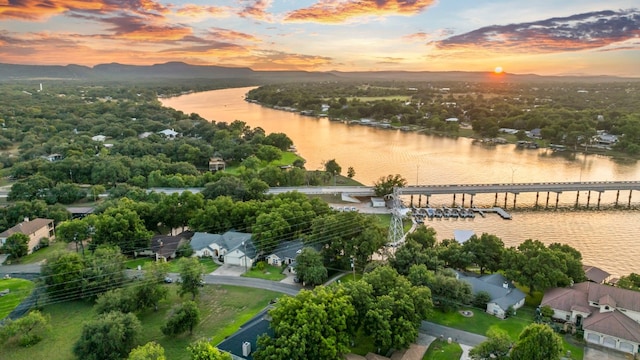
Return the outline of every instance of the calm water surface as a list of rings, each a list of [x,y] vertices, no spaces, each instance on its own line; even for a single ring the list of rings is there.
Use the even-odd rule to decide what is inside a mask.
[[[335,159],[345,172],[350,165],[356,170],[355,179],[367,185],[388,174],[401,174],[411,184],[466,184],[527,182],[640,180],[640,166],[635,162],[621,163],[599,155],[575,155],[554,153],[544,149],[524,150],[508,145],[489,147],[473,144],[470,139],[462,138],[457,139],[338,123],[327,119],[302,116],[298,114],[274,110],[244,101],[244,95],[252,88],[237,88],[197,93],[161,100],[164,105],[189,113],[197,113],[207,119],[218,122],[245,121],[250,127],[262,127],[267,133],[278,132],[286,133],[293,141],[300,155],[307,160],[306,169],[321,169],[324,161]],[[599,266],[617,276],[640,271],[635,258],[640,257],[640,247],[636,246],[640,229],[640,211],[572,211],[550,212],[517,212],[511,221],[502,220],[496,215],[470,220],[434,220],[427,223],[436,229],[440,238],[452,238],[454,229],[465,229],[496,234],[510,247],[530,238],[540,240],[546,243],[561,242],[570,244],[582,252],[585,263]],[[520,194],[517,200],[519,206],[533,205],[536,194]],[[475,205],[494,205],[494,194],[474,198]],[[560,194],[560,204],[575,204],[576,192]],[[434,205],[451,205],[451,197],[432,197],[430,203]],[[615,202],[616,192],[607,192],[602,195],[602,205]],[[632,206],[640,204],[640,192],[632,192],[631,197]],[[629,192],[620,192],[620,202],[626,205],[629,199]],[[580,205],[585,206],[588,193],[580,193]],[[598,194],[591,194],[590,207],[595,206]],[[504,205],[504,194],[499,194],[498,205]],[[508,208],[513,206],[512,194],[508,196]],[[555,194],[551,193],[550,204],[555,204]],[[544,205],[546,198],[545,192],[539,196]]]

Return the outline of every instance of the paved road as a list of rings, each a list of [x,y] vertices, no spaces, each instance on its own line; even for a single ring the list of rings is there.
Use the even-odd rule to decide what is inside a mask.
[[[468,332],[447,327],[430,322],[426,321],[422,321],[420,332],[429,335],[439,338],[443,336],[444,339],[448,339],[449,337],[454,341],[466,345],[470,346],[474,346],[486,340],[486,337],[481,335],[475,334]]]
[[[41,271],[41,264],[24,264],[22,265],[0,265],[0,277],[4,277],[5,274],[8,274],[14,277],[29,278],[33,278],[38,277]]]
[[[213,284],[230,285],[248,287],[263,289],[283,293],[288,295],[295,296],[302,288],[301,286],[297,285],[288,284],[267,280],[234,276],[209,275],[205,275],[203,279],[206,284]]]

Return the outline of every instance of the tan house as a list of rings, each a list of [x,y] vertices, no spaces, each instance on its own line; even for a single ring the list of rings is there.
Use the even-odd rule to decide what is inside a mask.
[[[218,157],[211,157],[209,161],[209,171],[211,172],[215,172],[223,170],[225,170],[226,164],[224,160],[222,158]]]
[[[5,231],[0,234],[0,242],[3,246],[8,237],[16,233],[21,233],[26,235],[29,237],[28,252],[31,253],[39,248],[41,238],[47,238],[54,241],[55,237],[54,221],[51,219],[37,218],[31,221],[26,217],[24,221]]]
[[[628,290],[588,281],[565,288],[555,288],[546,292],[541,302],[541,306],[549,305],[554,311],[553,318],[567,324],[584,330],[584,339],[589,343],[596,344],[632,354],[638,353],[640,349],[640,292]]]

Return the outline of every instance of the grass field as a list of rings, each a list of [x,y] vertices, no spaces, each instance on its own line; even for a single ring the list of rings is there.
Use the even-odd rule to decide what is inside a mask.
[[[13,261],[9,259],[4,263],[8,265],[12,263],[15,264],[28,264],[37,263],[51,256],[54,252],[59,251],[68,251],[68,244],[63,242],[53,242],[50,246],[40,249],[22,258],[17,261]]]
[[[516,316],[503,320],[478,309],[460,309],[473,311],[473,317],[465,317],[457,311],[448,313],[444,313],[440,311],[434,311],[428,320],[436,323],[454,328],[459,329],[478,334],[485,335],[490,327],[497,327],[507,332],[511,337],[513,341],[517,340],[519,334],[525,327],[533,322],[533,311],[526,309],[519,309]]]
[[[463,352],[459,344],[454,342],[450,344],[445,341],[435,339],[430,345],[427,351],[423,357],[423,360],[444,360],[459,359]]]
[[[0,297],[0,320],[5,318],[21,301],[31,294],[35,286],[34,282],[22,279],[12,278],[10,279],[0,279],[0,291],[10,290],[8,294]]]
[[[198,302],[201,313],[201,322],[195,329],[193,335],[185,335],[174,337],[165,337],[159,328],[165,323],[172,306],[182,301],[176,294],[177,284],[165,285],[170,288],[170,294],[167,300],[162,301],[157,312],[151,310],[138,315],[144,329],[138,342],[142,344],[154,340],[164,347],[167,359],[183,360],[190,359],[185,349],[189,343],[200,338],[212,338],[212,343],[216,344],[237,330],[241,325],[260,311],[273,299],[281,294],[269,291],[229,286],[210,285],[203,287]],[[11,347],[0,347],[0,358],[4,360],[28,360],[39,359],[60,360],[73,359],[72,349],[75,342],[79,337],[84,323],[95,316],[91,303],[87,301],[76,301],[49,305],[44,307],[43,312],[51,316],[51,329],[40,343],[29,348]]]
[[[137,269],[139,264],[143,270],[149,263],[150,265],[153,259],[146,257],[141,257],[136,259],[132,259],[125,262],[125,267],[128,269]],[[205,270],[205,275],[212,272],[219,267],[212,259],[208,258],[200,258],[199,261],[203,265]],[[168,268],[168,272],[173,273],[180,273],[179,259],[175,259],[168,262],[169,266]]]
[[[282,268],[278,266],[266,265],[264,269],[260,270],[254,267],[243,274],[241,276],[245,277],[262,279],[275,281],[279,281],[285,278],[287,276],[284,274],[282,274]]]

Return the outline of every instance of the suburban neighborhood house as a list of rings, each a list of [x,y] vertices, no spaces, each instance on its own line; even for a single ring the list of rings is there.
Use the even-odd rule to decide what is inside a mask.
[[[39,248],[41,239],[46,238],[50,240],[54,240],[55,236],[54,221],[51,219],[37,218],[31,221],[26,217],[24,221],[5,231],[0,234],[0,242],[3,246],[8,237],[16,233],[21,233],[29,237],[28,248],[28,253],[31,253]]]
[[[541,306],[547,305],[554,310],[553,318],[576,328],[582,328],[584,332],[584,339],[588,342],[634,354],[640,351],[640,293],[638,292],[592,282],[582,282],[566,288],[555,288],[546,292],[541,302]]]
[[[267,263],[274,266],[290,265],[294,264],[297,255],[301,252],[304,245],[301,240],[295,240],[293,241],[288,241],[280,243],[272,253],[266,257]]]
[[[471,286],[474,295],[482,291],[487,292],[490,296],[491,300],[487,303],[486,312],[500,318],[505,318],[507,312],[510,306],[515,311],[524,305],[526,295],[518,289],[502,275],[497,273],[479,277],[473,276],[468,276],[458,273],[459,280],[468,282]]]
[[[151,240],[150,248],[146,250],[136,253],[136,256],[146,255],[155,257],[156,262],[160,260],[167,261],[176,258],[179,246],[188,242],[188,239],[194,234],[191,232],[184,232],[175,236],[163,235],[156,235]]]
[[[251,239],[252,234],[229,231],[221,235],[196,232],[191,239],[191,246],[194,251],[194,255],[200,257],[211,257],[220,259],[226,264],[244,266],[250,268],[256,260],[258,253]]]

